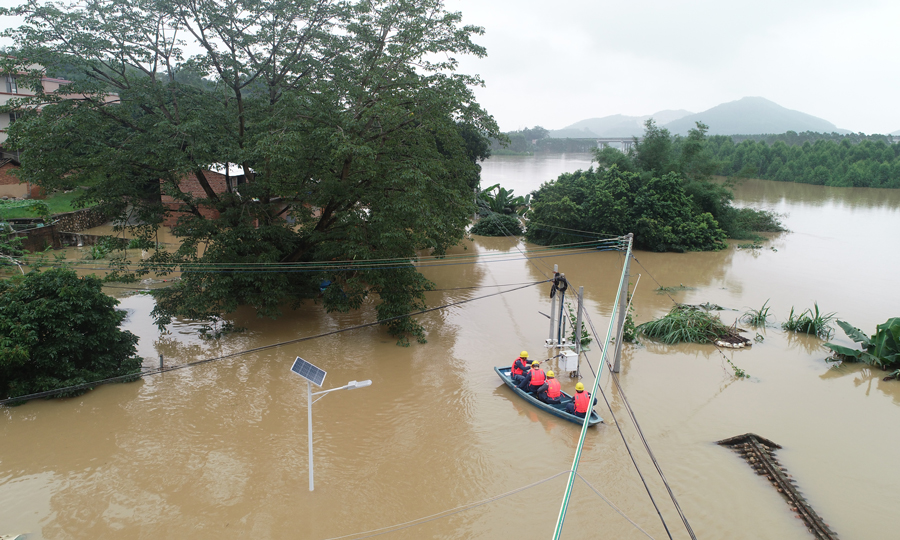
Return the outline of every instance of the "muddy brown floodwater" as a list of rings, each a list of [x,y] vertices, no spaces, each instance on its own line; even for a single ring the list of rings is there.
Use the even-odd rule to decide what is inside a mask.
[[[540,285],[422,315],[429,343],[401,348],[380,328],[366,328],[150,377],[136,383],[104,386],[77,398],[36,402],[0,410],[0,534],[30,533],[29,538],[359,538],[431,515],[437,518],[382,535],[386,538],[500,538],[545,539],[551,536],[565,487],[564,475],[481,505],[474,504],[553,477],[569,468],[579,436],[578,427],[535,410],[505,388],[491,368],[509,364],[521,349],[544,358],[549,286]],[[666,346],[651,342],[625,347],[621,381],[648,441],[698,538],[811,538],[770,484],[717,440],[751,431],[783,445],[777,454],[817,512],[843,538],[878,539],[897,537],[891,513],[900,505],[900,470],[893,465],[900,442],[900,382],[882,382],[882,372],[858,366],[831,367],[817,339],[785,333],[776,325],[759,331],[766,341],[726,355],[752,377],[740,381],[714,347],[698,345]],[[692,287],[671,295],[679,302],[721,304],[726,323],[768,299],[780,323],[792,307],[806,309],[815,303],[870,332],[887,318],[900,315],[895,284],[900,254],[893,231],[900,229],[900,191],[839,189],[750,180],[738,188],[738,203],[785,212],[790,233],[775,235],[763,249],[681,254],[638,253],[632,274],[642,274],[634,302],[638,323],[666,313],[673,300],[654,291],[658,284]],[[556,263],[574,285],[585,286],[587,309],[598,330],[605,333],[623,258],[621,254],[593,252],[526,260],[517,252],[532,245],[478,237],[453,252],[477,256],[479,262],[422,268],[439,290],[427,294],[430,307],[460,301],[545,278]],[[602,400],[597,409],[607,424],[590,429],[573,494],[562,538],[646,538],[598,496],[597,491],[655,539],[667,537]],[[150,321],[151,298],[139,294],[120,298],[149,367],[161,352],[169,363],[184,363],[370,321],[376,316],[371,304],[352,314],[323,314],[317,306],[270,321],[243,310],[228,317],[248,330],[211,343],[197,338],[195,324],[176,322],[161,336]],[[288,369],[298,354],[328,371],[325,388],[371,378],[372,387],[332,393],[313,406],[316,490],[308,492],[306,385]],[[605,373],[601,382],[674,538],[688,538]],[[498,181],[497,170],[510,164],[497,157],[485,164],[485,186]],[[550,177],[518,178],[517,193],[526,193]],[[576,382],[563,375],[563,388],[570,391]],[[596,368],[599,346],[587,356]]]

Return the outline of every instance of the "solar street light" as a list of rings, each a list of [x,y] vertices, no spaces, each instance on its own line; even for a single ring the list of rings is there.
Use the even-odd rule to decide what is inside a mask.
[[[312,405],[327,394],[338,390],[363,388],[372,385],[372,380],[358,381],[350,381],[347,385],[340,387],[313,393],[312,390],[312,384],[316,384],[320,388],[327,374],[326,372],[297,356],[291,368],[292,372],[307,380],[308,392],[308,437],[309,459],[309,490],[314,491],[313,455],[312,414]],[[313,396],[321,396],[314,401]]]

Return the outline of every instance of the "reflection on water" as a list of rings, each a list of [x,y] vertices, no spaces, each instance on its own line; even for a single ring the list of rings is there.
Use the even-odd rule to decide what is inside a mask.
[[[393,525],[486,499],[550,477],[570,467],[579,427],[537,411],[507,390],[491,368],[509,364],[522,348],[544,359],[549,286],[542,285],[422,315],[429,343],[402,348],[380,328],[366,328],[151,377],[136,383],[100,387],[83,396],[0,409],[0,533],[27,531],[35,538],[116,538],[177,537],[329,538]],[[776,318],[768,329],[747,329],[766,338],[749,348],[724,354],[752,377],[736,381],[722,354],[709,346],[644,344],[625,347],[620,380],[644,432],[698,538],[806,538],[807,534],[772,487],[714,441],[751,431],[785,446],[778,455],[817,511],[845,538],[880,539],[895,536],[892,522],[871,516],[888,515],[900,504],[900,472],[890,466],[900,439],[900,384],[865,366],[830,366],[818,339],[781,332],[779,325],[792,308],[820,307],[867,330],[897,313],[892,284],[898,256],[886,231],[898,230],[898,192],[869,193],[752,181],[737,187],[738,203],[770,207],[786,214],[791,233],[777,235],[758,252],[730,248],[716,253],[660,254],[639,252],[631,273],[642,277],[634,302],[638,323],[666,313],[674,304],[654,288],[682,284],[695,288],[671,294],[676,301],[696,304],[709,301],[734,310],[720,313],[726,324],[768,299]],[[623,256],[596,252],[534,260],[493,261],[488,255],[530,247],[515,240],[474,238],[451,253],[479,255],[484,262],[422,268],[439,290],[427,293],[430,307],[497,292],[497,285],[543,280],[556,263],[574,285],[584,285],[587,311],[599,332],[607,327]],[[139,353],[152,366],[161,352],[171,365],[218,356],[374,320],[374,302],[351,314],[325,314],[314,303],[272,322],[243,309],[227,318],[247,330],[212,342],[199,339],[191,322],[176,322],[161,335],[149,321],[152,299],[141,295],[121,298],[129,329],[141,336]],[[553,528],[566,480],[560,476],[537,487],[470,510],[386,535],[390,538],[548,538]],[[590,431],[579,473],[655,538],[666,537],[601,398],[598,411],[608,422]],[[642,534],[614,512],[586,486],[577,482],[564,532],[566,538],[643,538]],[[327,370],[326,389],[372,378],[372,387],[330,394],[313,406],[316,492],[308,492],[305,384],[288,370],[297,355]],[[647,456],[635,454],[675,538],[686,537]],[[618,393],[604,375],[603,386],[632,450],[642,448]],[[515,170],[523,194],[548,179],[519,160]],[[485,163],[485,185],[498,182],[492,172],[503,159]],[[571,392],[576,381],[562,376],[563,389]],[[587,355],[596,369],[600,346]],[[583,363],[584,383],[593,382]]]

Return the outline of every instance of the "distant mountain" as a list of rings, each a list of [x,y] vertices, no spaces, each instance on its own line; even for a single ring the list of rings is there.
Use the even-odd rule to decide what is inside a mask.
[[[659,125],[667,123],[692,114],[689,110],[663,110],[652,115],[640,116],[612,115],[600,118],[593,118],[580,121],[559,130],[551,130],[549,136],[553,138],[591,138],[640,136],[644,130],[643,122],[652,117]]]
[[[895,136],[900,136],[900,130],[898,130],[896,131],[891,133],[890,135]]]
[[[695,123],[699,121],[709,126],[709,135],[766,134],[778,134],[790,131],[801,132],[808,131],[822,133],[845,132],[826,120],[801,112],[788,109],[761,97],[746,97],[736,101],[721,104],[703,112],[685,116],[662,125],[674,134],[686,135],[690,129],[695,127]]]

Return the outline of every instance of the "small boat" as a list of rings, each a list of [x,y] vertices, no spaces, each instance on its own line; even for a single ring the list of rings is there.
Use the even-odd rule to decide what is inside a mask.
[[[563,391],[560,399],[561,403],[557,404],[550,404],[542,402],[533,395],[517,388],[515,384],[510,377],[511,367],[495,367],[494,369],[506,385],[522,398],[544,411],[556,416],[583,426],[584,419],[566,411],[566,405],[574,400],[571,396]],[[592,408],[590,416],[589,427],[602,422],[603,420]]]

